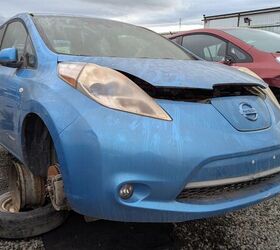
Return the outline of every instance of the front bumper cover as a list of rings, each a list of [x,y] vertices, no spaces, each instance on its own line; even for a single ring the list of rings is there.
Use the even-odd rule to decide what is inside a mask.
[[[210,104],[191,103],[160,101],[161,106],[172,116],[173,121],[169,122],[148,118],[108,109],[100,106],[85,111],[83,115],[62,132],[59,139],[58,155],[65,185],[65,190],[69,203],[74,210],[86,216],[104,219],[135,222],[176,222],[208,217],[251,205],[273,196],[280,192],[280,184],[276,183],[257,189],[249,195],[205,204],[180,202],[176,198],[190,181],[203,181],[211,179],[235,177],[267,170],[280,166],[280,127],[276,118],[272,115],[272,126],[267,129],[248,133],[238,131],[232,127],[226,119]],[[131,199],[123,200],[118,195],[120,187],[126,183],[134,184],[134,194]],[[252,167],[253,160],[257,163]]]

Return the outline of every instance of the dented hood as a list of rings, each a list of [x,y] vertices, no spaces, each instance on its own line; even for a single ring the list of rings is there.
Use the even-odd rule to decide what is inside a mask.
[[[155,86],[164,87],[178,87],[193,88],[212,89],[214,85],[223,84],[239,84],[268,86],[264,82],[256,78],[232,68],[221,64],[197,60],[181,60],[159,59],[131,58],[101,57],[88,57],[78,56],[58,55],[58,62],[84,62],[93,63],[131,74]]]

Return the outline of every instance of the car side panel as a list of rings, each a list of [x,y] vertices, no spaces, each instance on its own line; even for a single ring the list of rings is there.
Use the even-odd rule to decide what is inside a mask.
[[[17,128],[19,116],[20,97],[19,88],[19,83],[16,74],[16,69],[0,66],[0,139],[2,144],[12,152],[16,155],[18,154],[17,149],[18,145],[16,139]]]

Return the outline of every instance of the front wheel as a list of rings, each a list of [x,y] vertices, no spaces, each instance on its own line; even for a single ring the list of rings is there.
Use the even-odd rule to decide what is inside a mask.
[[[56,211],[51,203],[50,199],[46,190],[47,188],[46,178],[34,176],[29,169],[22,164],[16,161],[12,157],[5,159],[7,166],[0,168],[1,176],[6,176],[5,183],[8,183],[8,187],[0,195],[0,238],[8,238],[12,239],[32,237],[45,233],[54,229],[62,224],[67,217],[69,211]],[[4,173],[6,169],[7,174]]]
[[[35,209],[25,211],[15,212],[15,209],[13,205],[11,192],[6,192],[0,196],[0,237],[12,239],[25,238],[37,236],[50,231],[58,227],[64,222],[67,217],[68,213],[65,211],[58,212],[54,209],[50,203]]]

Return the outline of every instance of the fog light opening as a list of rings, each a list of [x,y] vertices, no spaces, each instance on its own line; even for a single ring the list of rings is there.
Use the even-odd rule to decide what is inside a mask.
[[[132,185],[130,184],[125,184],[120,188],[119,195],[122,199],[128,200],[127,199],[131,198],[131,197],[133,194],[134,189]]]

